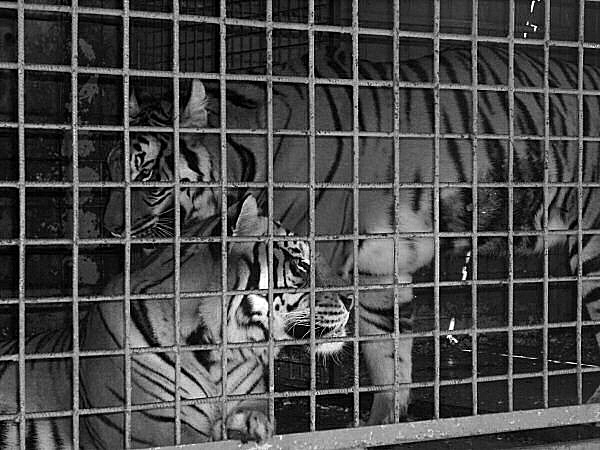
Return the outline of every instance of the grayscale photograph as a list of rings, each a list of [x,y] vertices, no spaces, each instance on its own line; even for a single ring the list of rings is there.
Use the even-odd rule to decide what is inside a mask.
[[[600,0],[0,0],[0,450],[153,449],[373,450],[600,449]]]

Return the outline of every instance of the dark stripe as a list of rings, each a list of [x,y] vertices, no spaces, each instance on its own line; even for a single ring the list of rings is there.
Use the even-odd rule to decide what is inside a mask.
[[[390,326],[390,320],[385,320],[386,323],[377,322],[370,318],[371,317],[360,315],[360,321],[371,325],[379,330],[383,331],[387,333],[393,333],[394,331],[393,320]],[[375,316],[383,319],[385,318],[382,316]],[[362,304],[361,307],[362,309]]]
[[[600,286],[594,288],[590,291],[583,297],[582,302],[585,305],[593,302],[598,300],[600,297]]]
[[[61,448],[64,446],[64,442],[61,436],[60,431],[56,423],[56,420],[52,420],[50,421],[51,427],[51,432],[53,441],[54,441],[57,448]]]
[[[339,165],[342,160],[344,144],[342,139],[338,139],[337,150],[334,159],[335,162],[329,170],[323,181],[326,183],[331,182],[339,169]],[[327,98],[334,123],[335,130],[341,130],[341,119],[338,111],[336,107],[337,103],[328,86],[324,86],[323,89]],[[315,203],[318,204],[326,191],[322,189],[317,191],[315,198]],[[353,104],[352,94],[349,95],[350,104]],[[316,77],[321,77],[321,73],[316,73]],[[344,92],[348,92],[345,88]]]
[[[584,275],[590,275],[596,273],[600,270],[600,255],[599,255],[583,262],[582,266],[582,270]]]
[[[522,99],[515,95],[515,104],[517,111],[517,117],[522,118],[526,122],[528,130],[522,128],[521,133],[525,134],[529,134],[538,135],[539,133],[537,126],[537,121],[533,117],[530,111],[530,107],[524,103]],[[528,94],[528,98],[537,98],[537,94]]]
[[[414,211],[419,211],[422,197],[423,193],[423,189],[415,189],[413,190],[414,194],[412,201],[412,208],[410,208]],[[422,181],[421,175],[419,171],[418,172],[418,168],[413,178],[416,184],[417,183],[421,183]]]
[[[255,156],[252,150],[238,142],[235,141],[231,136],[227,136],[226,140],[228,144],[232,146],[236,153],[239,157],[241,161],[241,166],[243,171],[241,175],[241,181],[255,181],[257,169],[256,168],[256,161]],[[273,159],[276,159],[275,155]]]
[[[26,424],[26,430],[25,445],[27,449],[35,449],[39,447],[37,445],[38,441],[37,427],[38,421],[28,421]],[[22,440],[24,436],[19,436],[19,439]]]

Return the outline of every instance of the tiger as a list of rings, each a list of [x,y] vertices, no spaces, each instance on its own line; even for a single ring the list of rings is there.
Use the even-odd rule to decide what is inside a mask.
[[[181,245],[180,287],[182,293],[214,292],[208,296],[182,298],[179,304],[179,327],[177,331],[173,299],[174,257],[171,249],[153,252],[145,265],[130,273],[131,292],[135,294],[164,294],[171,299],[131,301],[129,329],[126,336],[122,301],[97,303],[80,323],[80,350],[93,352],[92,356],[80,355],[80,407],[89,411],[95,408],[124,407],[126,375],[122,352],[127,338],[130,350],[131,412],[130,445],[148,447],[175,443],[175,390],[178,385],[180,404],[181,443],[204,442],[223,438],[222,429],[226,430],[227,437],[261,442],[272,435],[274,427],[268,416],[268,399],[240,399],[235,396],[266,393],[269,360],[269,339],[279,342],[291,339],[307,339],[306,324],[310,322],[310,294],[306,292],[311,266],[309,245],[273,223],[273,251],[272,273],[269,269],[267,241],[234,240],[240,237],[259,237],[267,235],[269,220],[260,214],[255,198],[250,195],[231,209],[231,236],[227,253],[227,287],[239,293],[221,298],[221,243]],[[52,360],[37,367],[35,362],[27,374],[26,404],[49,409],[56,405],[70,411],[73,399],[70,386],[57,380],[71,380],[73,367],[59,360]],[[315,297],[316,351],[324,356],[341,351],[353,300],[351,295],[323,292]],[[81,448],[122,448],[125,444],[125,429],[120,414],[83,414],[78,417]],[[72,419],[50,418],[28,422],[26,442],[30,449],[72,448]],[[26,351],[40,353],[68,351],[72,348],[67,330],[28,338]],[[0,412],[15,414],[18,402],[18,379],[16,370],[6,370],[6,365],[0,373]],[[18,448],[18,424],[3,420],[0,424],[0,443],[3,448]],[[221,222],[218,216],[194,223],[194,232],[211,234],[221,232]],[[110,281],[103,294],[118,297],[123,295],[124,274]],[[268,289],[270,276],[275,290],[271,309],[265,295],[254,292]],[[180,334],[179,363],[175,355],[175,330]],[[118,352],[117,356],[99,358],[93,356],[101,351]],[[219,396],[223,394],[228,395],[222,412]],[[224,332],[229,347],[222,353]],[[17,352],[18,346],[14,340],[8,346]],[[274,344],[272,357],[276,356],[280,347]],[[135,352],[150,347],[158,352]],[[228,373],[222,375],[223,361]],[[156,409],[146,409],[151,404],[158,405]],[[220,390],[225,379],[226,391]]]
[[[531,234],[514,236],[514,250],[530,258],[548,248],[567,245],[571,273],[577,274],[579,256],[584,277],[600,273],[600,236],[584,234],[579,255],[577,236],[553,231],[599,228],[599,189],[583,189],[582,218],[578,223],[578,165],[583,166],[582,182],[599,182],[598,142],[586,142],[582,161],[578,161],[578,97],[565,92],[548,95],[548,126],[545,131],[544,62],[538,56],[517,47],[511,57],[506,49],[481,43],[477,48],[477,79],[480,90],[472,90],[471,48],[449,48],[439,52],[439,95],[435,92],[434,55],[400,62],[399,73],[394,73],[392,65],[359,61],[358,72],[361,79],[398,80],[408,83],[398,88],[398,119],[394,127],[394,96],[391,89],[359,88],[358,131],[374,133],[359,135],[359,183],[402,185],[396,197],[392,188],[362,188],[355,206],[352,189],[326,189],[327,183],[348,183],[354,179],[353,140],[342,137],[319,137],[319,130],[353,131],[353,89],[333,83],[319,83],[319,79],[353,78],[352,70],[340,50],[315,51],[315,116],[316,134],[314,154],[315,181],[325,187],[314,192],[314,225],[316,235],[349,236],[349,240],[337,240],[322,251],[323,260],[351,282],[356,268],[360,284],[399,284],[395,294],[372,290],[360,291],[357,311],[360,335],[381,335],[382,341],[369,340],[360,343],[372,385],[387,386],[374,394],[367,425],[393,423],[407,419],[412,375],[412,337],[401,335],[412,331],[414,311],[412,282],[415,272],[432,264],[436,246],[432,236],[420,237],[417,233],[450,232],[470,232],[476,218],[479,231],[508,231],[509,190],[494,185],[478,187],[477,203],[473,202],[474,175],[479,183],[507,183],[510,172],[514,183],[569,182],[569,186],[548,185],[543,189],[513,189],[513,229]],[[308,141],[284,130],[302,131],[309,128],[309,88],[281,82],[273,85],[272,104],[268,106],[263,86],[227,82],[226,127],[253,129],[253,134],[228,136],[228,179],[247,182],[268,180],[268,146],[255,140],[255,130],[266,130],[271,110],[273,130],[283,131],[273,136],[273,180],[308,182],[299,178],[309,165]],[[273,217],[297,234],[307,231],[310,198],[300,189],[278,189],[274,191]],[[549,57],[547,85],[551,88],[578,88],[578,65]],[[600,136],[597,124],[600,100],[596,94],[583,97],[583,135]],[[600,287],[596,281],[583,282],[582,301],[591,320],[600,320]],[[514,92],[513,120],[514,141],[512,146],[513,168],[509,168],[509,119],[508,70],[510,58],[514,58],[514,86],[539,88]],[[600,69],[584,64],[583,83],[596,91],[600,85]],[[307,78],[308,55],[291,63],[286,73]],[[453,238],[451,250],[466,256],[471,238]],[[477,251],[482,255],[498,251],[491,240],[480,236]],[[354,211],[357,207],[359,243],[355,262],[352,242]],[[435,219],[436,180],[440,180],[438,224]],[[544,136],[566,136],[566,140],[549,139],[549,152],[544,151]],[[209,126],[217,126],[222,119],[217,113],[208,116]],[[393,321],[395,301],[401,314],[397,330]],[[477,95],[478,113],[474,121],[472,95]],[[265,204],[266,190],[255,192],[261,204]],[[155,216],[152,208],[145,208],[145,221]],[[600,402],[600,388],[587,401]],[[394,130],[400,134],[396,150],[392,137]],[[472,174],[474,148],[476,148],[476,175]],[[378,233],[398,236],[368,239]],[[467,187],[443,186],[447,183],[464,183]],[[435,170],[436,147],[440,170]],[[434,132],[440,132],[437,146]]]
[[[217,157],[210,154],[199,138],[198,133],[181,133],[179,141],[179,162],[175,165],[172,133],[154,133],[142,131],[131,132],[129,137],[130,157],[130,181],[135,182],[148,182],[174,179],[173,171],[177,165],[181,182],[214,182],[218,180],[218,167],[214,163]],[[131,236],[146,238],[167,238],[174,236],[174,224],[175,220],[172,187],[157,186],[141,189],[131,189]],[[211,188],[181,187],[179,198],[183,215],[180,221],[187,223],[213,216],[220,211],[216,199],[220,196]],[[129,99],[129,107],[130,127],[173,127],[173,109],[166,102],[153,99],[140,104],[133,90]],[[206,128],[208,100],[202,83],[192,82],[188,101],[180,115],[180,126],[191,128]],[[122,237],[124,233],[124,196],[122,191],[113,189],[107,203],[103,220],[105,229],[114,237]],[[123,148],[116,146],[106,158],[111,181],[123,181]],[[145,213],[146,209],[152,209],[154,213],[150,221]]]

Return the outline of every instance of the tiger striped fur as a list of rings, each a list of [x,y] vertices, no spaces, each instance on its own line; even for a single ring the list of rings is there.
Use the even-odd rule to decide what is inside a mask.
[[[471,49],[450,49],[439,53],[439,78],[443,84],[439,94],[439,178],[440,182],[439,231],[470,232],[476,210],[479,231],[508,230],[508,189],[495,186],[479,188],[477,205],[473,205],[471,188],[442,187],[444,182],[472,183],[473,134],[482,135],[477,141],[477,178],[480,183],[508,182],[508,155],[509,109],[507,77],[510,56],[506,50],[481,44],[478,48],[478,91],[472,90]],[[362,235],[392,233],[397,229],[402,233],[432,232],[434,228],[434,134],[436,121],[433,56],[403,62],[395,78],[408,82],[429,83],[429,87],[402,87],[399,91],[399,166],[394,168],[394,146],[392,138],[362,135],[359,139],[359,172],[361,183],[392,183],[396,174],[401,183],[426,183],[424,188],[401,187],[396,209],[392,189],[361,189],[357,206],[349,189],[320,189],[315,194],[316,234],[339,236],[353,232],[353,208],[358,207],[358,232]],[[572,182],[570,186],[549,186],[544,189],[513,189],[513,228],[519,231],[544,231],[576,230],[578,225],[577,165],[583,166],[582,182],[598,182],[600,171],[598,142],[586,142],[582,162],[578,158],[578,91],[549,94],[547,134],[551,137],[547,156],[544,152],[545,120],[544,63],[524,50],[514,51],[514,86],[539,88],[517,90],[514,96],[514,135],[523,138],[514,140],[513,183],[543,182],[545,165],[548,182]],[[393,340],[361,343],[373,385],[400,385],[395,394],[391,390],[374,394],[369,424],[394,422],[406,416],[411,378],[412,340],[404,337],[395,353]],[[268,109],[263,88],[249,83],[239,87],[228,82],[227,103],[227,127],[266,130]],[[317,83],[314,110],[317,130],[352,131],[353,98],[351,87]],[[315,152],[316,182],[345,184],[353,179],[352,139],[344,138],[317,138]],[[227,162],[230,180],[259,181],[267,180],[267,146],[259,144],[253,135],[228,136],[229,151],[236,156]],[[274,130],[307,130],[308,124],[309,91],[300,84],[277,83],[273,89]],[[359,244],[357,264],[361,282],[392,283],[394,276],[394,242],[390,239],[362,239]],[[361,88],[359,92],[358,128],[366,132],[392,132],[394,128],[394,99],[391,89]],[[388,335],[394,332],[392,295],[366,290],[360,294],[360,335]],[[308,164],[307,140],[277,133],[274,139],[274,181],[299,181],[299,174]],[[397,280],[410,283],[415,272],[433,261],[434,239],[402,236],[398,239]],[[273,216],[295,232],[307,229],[310,199],[299,190],[276,190]],[[549,58],[548,85],[552,88],[577,87],[577,65]],[[339,54],[316,55],[316,78],[352,78],[351,66],[342,62]],[[352,244],[346,240],[322,250],[329,264],[350,278],[353,272]],[[600,189],[583,189],[581,229],[597,229],[600,224]],[[600,236],[586,233],[582,241],[582,275],[600,274]],[[583,99],[583,136],[599,137],[600,96],[587,94]],[[583,301],[591,320],[600,320],[600,285],[595,281],[583,282]],[[578,272],[578,247],[576,235],[547,234],[548,247],[567,244],[572,273]],[[413,290],[409,286],[399,289],[400,331],[411,331]],[[360,61],[359,77],[369,79],[394,79],[390,66]],[[516,251],[533,255],[543,250],[542,236],[515,236]],[[600,86],[600,69],[584,65],[584,83],[597,91]],[[306,76],[307,58],[290,67],[288,73]],[[480,254],[495,250],[483,236],[478,241]],[[456,250],[465,253],[470,240],[458,239],[453,243]],[[478,117],[473,121],[473,95],[478,95]],[[218,126],[219,117],[209,115],[209,125]],[[589,400],[600,401],[600,389]],[[401,416],[395,416],[395,399]],[[548,215],[544,218],[544,204],[548,204]],[[150,208],[146,211],[148,219],[154,214]]]
[[[229,437],[260,441],[270,437],[274,425],[268,420],[267,399],[239,399],[234,396],[265,392],[269,358],[267,340],[271,337],[277,341],[305,337],[302,331],[310,319],[309,294],[292,292],[306,286],[310,269],[309,247],[305,242],[291,238],[273,243],[273,272],[269,272],[267,243],[254,241],[230,242],[227,254],[227,273],[228,289],[237,291],[267,289],[270,276],[275,288],[293,290],[274,294],[272,313],[264,296],[250,293],[227,296],[224,303],[225,319],[221,316],[221,244],[182,244],[180,288],[183,294],[212,291],[214,295],[182,298],[179,304],[179,329],[175,318],[173,258],[172,249],[153,252],[145,265],[132,272],[130,281],[133,294],[164,294],[164,299],[139,301],[131,300],[129,326],[125,328],[123,302],[99,302],[88,312],[80,327],[80,351],[111,352],[114,356],[80,356],[80,408],[118,408],[116,413],[79,415],[79,438],[81,448],[115,449],[125,446],[123,414],[117,412],[131,401],[130,444],[135,447],[175,444],[175,390],[177,385],[180,401],[181,443],[191,443],[222,439],[222,420]],[[26,375],[33,385],[26,390],[26,404],[69,411],[72,404],[71,386],[56,381],[72,379],[72,366],[52,359],[36,369],[37,360]],[[315,314],[317,337],[326,340],[317,344],[317,351],[323,353],[337,352],[343,344],[326,338],[344,337],[351,304],[350,297],[324,293],[316,297]],[[25,439],[30,449],[73,448],[72,420],[50,419],[29,422]],[[255,199],[251,195],[243,201],[232,232],[232,237],[264,236],[268,228],[268,218],[259,215]],[[26,344],[31,352],[42,353],[71,350],[71,337],[67,330],[31,337]],[[0,411],[14,413],[18,399],[18,373],[1,366]],[[18,445],[18,425],[11,421],[0,422],[0,442],[4,448]],[[209,234],[220,231],[220,219],[208,219],[195,224],[193,232]],[[107,285],[105,295],[123,296],[123,275]],[[223,382],[229,397],[222,415],[220,396]],[[127,371],[123,355],[127,339],[131,363]],[[281,238],[290,235],[283,229],[274,224],[274,235]],[[181,351],[177,363],[175,332],[180,336]],[[124,390],[129,373],[131,389],[129,397]],[[229,346],[222,354],[223,331]],[[17,349],[16,341],[3,349]],[[223,360],[227,371],[226,377],[222,375]]]

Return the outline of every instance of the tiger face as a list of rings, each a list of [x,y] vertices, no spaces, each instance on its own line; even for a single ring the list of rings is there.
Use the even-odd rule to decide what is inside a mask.
[[[310,294],[306,292],[294,292],[294,290],[308,291],[310,284],[310,248],[307,242],[291,238],[273,241],[273,264],[270,272],[268,261],[268,245],[264,242],[241,242],[232,244],[228,257],[228,263],[236,273],[229,275],[237,281],[237,288],[241,285],[250,290],[268,290],[271,276],[274,290],[283,292],[274,292],[271,313],[266,295],[250,294],[233,297],[229,306],[230,316],[228,323],[237,325],[229,327],[229,342],[263,341],[271,337],[276,340],[310,339],[311,319]],[[315,348],[318,353],[329,354],[341,350],[343,343],[334,339],[346,336],[346,328],[353,302],[352,296],[328,292],[317,292],[315,298],[314,312],[315,338],[332,341],[318,343]],[[255,198],[250,195],[244,202],[232,236],[263,236],[267,234],[268,217],[258,216],[258,209]],[[274,224],[273,231],[275,237],[289,237],[294,236],[278,224]],[[205,310],[200,316],[207,317]],[[316,277],[321,276],[317,270]]]
[[[180,189],[179,201],[180,205],[181,223],[187,223],[195,219],[202,219],[213,215],[218,211],[216,201],[217,195],[209,188],[185,186],[188,182],[212,182],[217,180],[217,170],[213,166],[214,159],[196,134],[181,132],[180,137],[178,169],[180,182],[184,184]],[[170,237],[174,235],[175,211],[173,186],[155,186],[132,188],[130,192],[131,216],[131,233],[132,237],[155,238]],[[130,181],[135,182],[173,182],[175,166],[172,133],[131,132],[130,137],[129,165]],[[172,127],[172,114],[165,104],[154,104],[141,108],[132,92],[129,102],[130,125],[135,126]],[[203,128],[207,123],[207,100],[203,84],[197,80],[193,80],[189,101],[181,114],[180,127]],[[122,190],[112,189],[105,211],[104,218],[105,228],[115,237],[123,236],[125,230],[124,211],[124,196]],[[109,155],[107,161],[111,181],[123,181],[124,167],[124,156],[122,148],[115,148]]]
[[[353,302],[353,296],[329,292],[317,292],[315,298],[315,338],[320,339],[332,339],[332,342],[321,342],[316,345],[316,353],[333,354],[341,350],[343,343],[333,339],[346,336],[346,328]],[[295,292],[273,293],[272,335],[275,340],[310,339],[310,294],[305,292],[296,293]],[[307,289],[310,285],[310,248],[306,242],[297,240],[287,241],[274,242],[273,249],[274,265],[272,273],[274,281],[274,289]],[[269,328],[269,306],[266,296],[248,294],[241,304],[242,317],[247,318],[249,324],[258,325],[267,337]],[[259,284],[259,289],[268,289],[268,278],[263,276]],[[273,231],[281,235],[289,235],[282,227]]]

